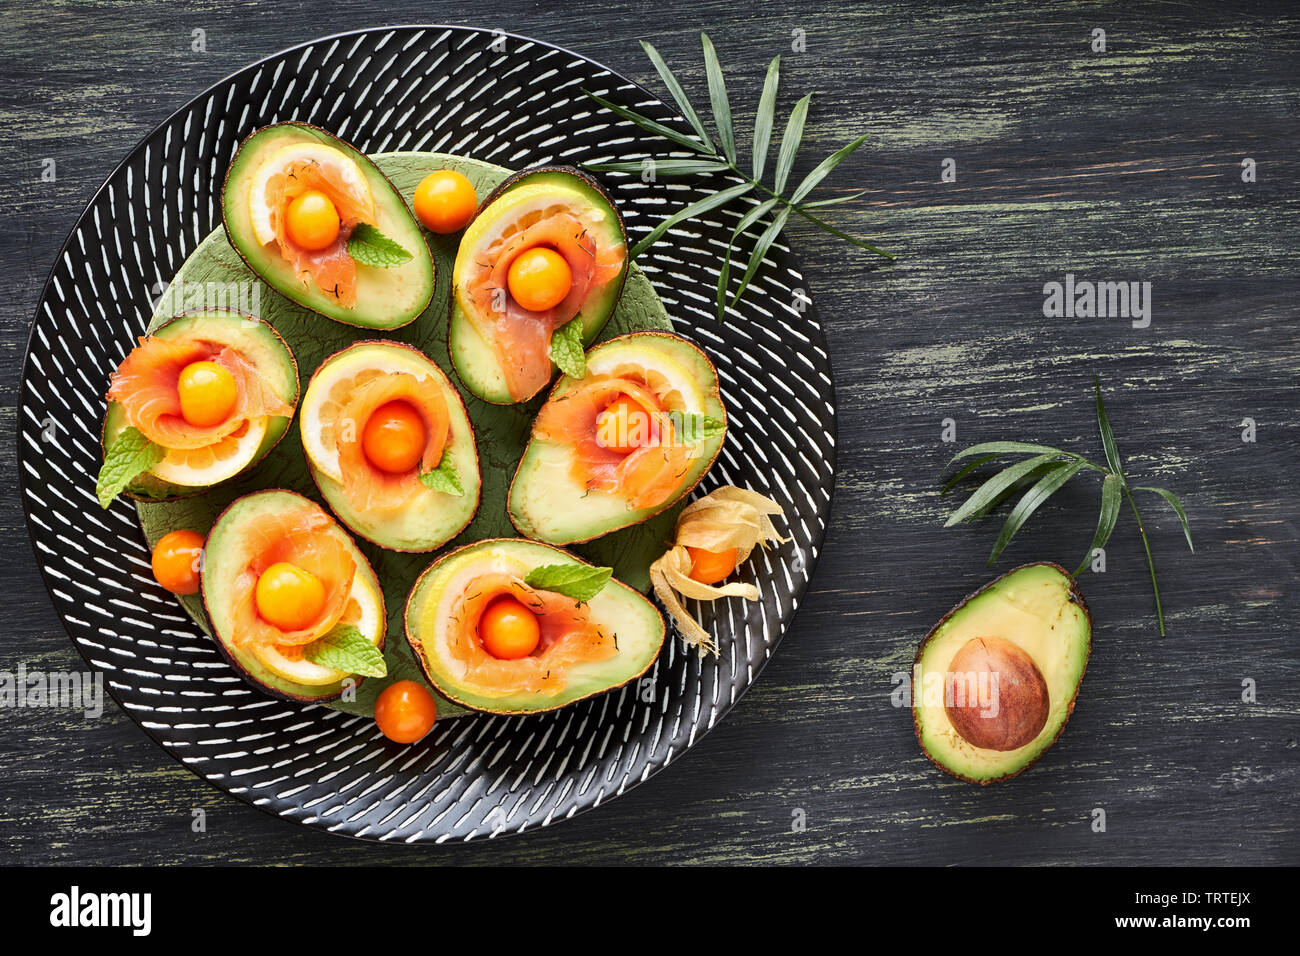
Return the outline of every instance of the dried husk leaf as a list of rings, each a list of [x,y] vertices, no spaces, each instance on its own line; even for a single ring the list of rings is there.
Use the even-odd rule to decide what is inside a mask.
[[[777,503],[759,493],[732,486],[724,486],[686,506],[676,524],[673,547],[650,566],[649,573],[655,593],[674,620],[687,643],[698,648],[701,654],[718,652],[713,638],[683,606],[681,597],[708,601],[734,596],[757,601],[761,594],[755,585],[737,582],[720,585],[703,584],[689,577],[692,563],[687,546],[718,552],[737,548],[737,564],[747,559],[757,545],[767,548],[770,543],[784,543],[788,540],[776,531],[770,516],[783,514]]]

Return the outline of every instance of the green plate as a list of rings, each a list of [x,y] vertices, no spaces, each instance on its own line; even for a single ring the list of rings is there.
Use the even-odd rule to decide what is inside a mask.
[[[382,583],[389,622],[385,651],[389,676],[366,679],[357,690],[355,701],[334,701],[323,705],[370,717],[376,695],[393,680],[410,679],[425,683],[402,634],[403,609],[409,592],[420,572],[445,551],[486,538],[517,536],[505,512],[509,482],[527,442],[530,426],[549,388],[527,405],[499,406],[483,402],[465,390],[452,369],[446,345],[451,276],[459,235],[440,236],[425,232],[437,266],[436,285],[431,305],[414,323],[390,333],[348,327],[304,309],[275,292],[252,273],[228,243],[223,229],[216,229],[188,257],[162,296],[150,324],[151,330],[180,311],[221,304],[254,312],[273,326],[293,350],[304,385],[326,357],[358,340],[382,338],[418,347],[447,372],[463,396],[475,432],[482,475],[482,500],[475,518],[460,535],[435,554],[403,554],[358,541]],[[324,504],[309,475],[296,425],[261,463],[235,481],[190,498],[164,503],[138,503],[139,516],[150,547],[166,532],[184,527],[206,534],[219,513],[236,497],[267,488],[289,488]],[[572,549],[590,562],[613,567],[616,578],[644,592],[649,589],[648,566],[666,549],[680,505],[649,521]],[[419,182],[433,170],[451,168],[466,174],[482,198],[512,171],[490,164],[440,153],[390,153],[371,156],[408,202]],[[633,264],[620,302],[598,340],[633,331],[673,328],[661,302],[643,273]],[[179,597],[186,611],[210,637],[212,629],[198,596]],[[469,712],[439,697],[439,718]]]

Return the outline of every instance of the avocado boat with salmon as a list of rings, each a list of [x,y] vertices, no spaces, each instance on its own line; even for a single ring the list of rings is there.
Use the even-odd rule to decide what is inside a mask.
[[[370,565],[352,540],[319,505],[293,492],[269,489],[236,499],[218,518],[204,544],[200,575],[203,602],[221,652],[247,681],[276,695],[298,700],[325,701],[339,697],[347,681],[387,673],[382,654],[387,625],[382,588]]]
[[[665,624],[657,608],[638,592],[610,577],[610,569],[595,567],[557,548],[521,539],[488,539],[461,548],[436,561],[418,578],[405,608],[405,635],[428,681],[447,698],[472,709],[503,714],[524,714],[551,710],[628,683],[643,674],[655,660],[665,637]]]
[[[392,341],[360,341],[324,360],[305,389],[299,420],[301,437],[311,475],[333,512],[354,532],[383,547],[401,551],[433,551],[454,537],[472,520],[479,503],[481,482],[474,432],[459,393],[443,371],[418,350]]]
[[[96,490],[105,508],[118,492],[139,500],[160,501],[191,496],[246,472],[277,444],[289,426],[299,395],[298,371],[293,353],[270,325],[254,316],[229,310],[211,309],[185,313],[164,323],[134,347],[111,376],[102,435],[104,459]]]
[[[718,457],[728,426],[714,367],[702,350],[686,339],[668,332],[640,332],[612,338],[589,350],[581,379],[562,375],[539,412],[510,489],[507,511],[517,530],[526,537],[556,545],[582,542],[649,519],[684,498],[701,480]]]
[[[463,233],[453,268],[453,291],[448,337],[450,356],[459,378],[474,395],[492,404],[525,402],[543,389],[555,375],[554,350],[557,344],[580,352],[596,338],[616,306],[630,266],[624,223],[612,200],[595,180],[571,167],[557,166],[525,170],[508,177],[485,199]]]
[[[228,170],[222,192],[223,223],[230,243],[249,267],[273,289],[300,305],[341,323],[389,331],[411,323],[429,306],[435,287],[435,266],[423,232],[400,193],[369,158],[344,141],[319,128],[302,123],[286,122],[260,129],[245,139]]]

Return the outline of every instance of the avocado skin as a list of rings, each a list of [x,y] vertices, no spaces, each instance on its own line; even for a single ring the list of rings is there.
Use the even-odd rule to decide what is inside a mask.
[[[344,519],[343,515],[322,486],[324,478],[311,462],[307,461],[308,472],[324,499],[327,508],[339,522],[355,535],[379,547],[401,553],[427,553],[438,549],[461,533],[473,520],[481,503],[482,489],[481,475],[476,484],[473,507],[459,527],[436,543],[420,548],[403,548],[394,546],[390,541],[380,540],[381,536],[372,529]],[[438,367],[419,349],[407,344],[389,340],[368,339],[355,342],[333,353],[321,363],[313,377],[335,360],[352,350],[365,346],[406,349],[434,368]],[[454,400],[462,415],[469,420],[462,396],[448,377],[446,396]],[[471,421],[469,447],[474,460],[476,476],[478,476],[479,463],[476,439]],[[439,373],[445,377],[446,373],[439,369]]]
[[[253,273],[273,290],[302,307],[337,322],[361,328],[390,331],[409,325],[429,308],[436,286],[436,265],[423,230],[400,192],[370,158],[346,141],[315,125],[297,121],[285,121],[255,130],[243,140],[227,168],[221,191],[222,224],[229,244]],[[340,148],[345,154],[355,153],[367,178],[374,177],[390,191],[411,223],[422,244],[420,248],[412,252],[413,257],[422,253],[429,263],[428,292],[419,308],[413,309],[409,318],[397,323],[366,321],[341,309],[335,314],[316,307],[302,295],[291,295],[265,276],[264,272],[236,239],[229,223],[226,197],[232,173],[239,169],[241,158],[259,136],[272,130],[299,129],[317,141]]]
[[[488,214],[492,205],[507,192],[529,179],[541,175],[563,175],[578,180],[581,185],[597,194],[612,212],[625,248],[629,246],[625,223],[619,209],[602,185],[594,177],[574,167],[561,164],[552,164],[517,171],[506,178],[480,203],[474,215],[466,225],[465,232],[469,232],[480,218]],[[517,404],[508,397],[481,394],[470,381],[457,358],[453,326],[469,320],[459,313],[458,296],[459,277],[453,265],[453,285],[448,308],[448,326],[447,345],[452,367],[466,388],[479,399],[490,404],[503,405]],[[611,288],[602,291],[601,295],[609,297],[609,304],[603,315],[594,323],[584,322],[583,345],[588,348],[600,333],[618,305],[627,277],[631,270],[631,260],[627,257],[619,276]]]
[[[1072,712],[1085,675],[1091,651],[1092,614],[1075,580],[1065,568],[1053,562],[1031,562],[1012,569],[968,595],[946,613],[930,630],[920,644],[913,661],[913,675],[920,663],[927,646],[941,627],[970,604],[975,598],[995,589],[1013,575],[1033,567],[1047,567],[1059,572],[1069,583],[1069,599],[1083,611],[1088,636],[1084,646],[1084,659],[1080,673],[1064,715],[1050,741],[1030,760],[1015,770],[994,778],[980,779],[965,775],[946,765],[925,747],[916,703],[917,687],[913,686],[913,730],[922,751],[935,766],[957,779],[985,786],[1013,778],[1033,766],[1052,748],[1064,729]]]
[[[213,640],[222,656],[247,683],[276,697],[293,701],[323,703],[338,699],[342,694],[342,682],[337,690],[325,693],[305,693],[294,690],[303,686],[273,674],[266,680],[260,679],[241,663],[219,635],[211,610],[208,589],[204,580],[200,593],[211,628]],[[280,488],[270,488],[241,497],[232,502],[217,517],[213,524],[213,529],[217,527],[232,509],[254,495],[277,494],[287,495],[318,507],[315,502],[296,492]],[[382,587],[378,589],[381,620],[387,620]],[[374,574],[364,556],[356,550],[362,566],[369,570],[372,578]],[[386,629],[375,646],[382,652],[387,638]],[[354,687],[360,687],[366,677],[353,674]],[[340,533],[347,535],[340,527]]]
[[[236,317],[242,322],[255,323],[259,331],[270,333],[282,348],[292,369],[294,392],[290,404],[296,409],[302,391],[296,357],[275,328],[261,318],[236,310],[203,309],[183,312],[163,322],[148,335],[157,335],[167,328],[182,320],[191,320],[213,315]],[[126,497],[140,502],[163,502],[183,499],[206,493],[212,486],[190,488],[171,484],[146,474],[138,477],[121,493]],[[286,419],[284,425],[268,437],[254,458],[240,475],[245,475],[279,444],[288,430],[290,420]],[[107,450],[107,432],[113,408],[119,403],[110,402],[101,426],[101,461]]]
[[[703,350],[692,342],[674,333],[661,331],[640,331],[612,337],[595,348],[603,348],[612,344],[640,339],[669,339],[684,343],[697,350],[699,354],[712,373],[713,386],[710,396],[716,399],[721,415],[724,430],[711,457],[696,479],[685,486],[669,499],[643,516],[618,526],[605,528],[587,536],[565,541],[543,541],[532,536],[521,518],[513,508],[515,487],[535,441],[531,435],[512,479],[507,499],[507,515],[511,523],[522,536],[542,543],[565,546],[584,543],[633,525],[647,521],[678,503],[690,493],[710,471],[721,452],[725,439],[729,421],[725,406],[721,401],[720,388],[716,368]],[[546,398],[547,403],[555,396],[565,377],[561,376],[552,386]]]
[[[613,585],[624,588],[645,602],[653,610],[659,621],[659,637],[653,654],[649,655],[646,665],[619,682],[574,699],[559,704],[524,710],[512,709],[495,709],[466,701],[453,689],[436,680],[430,668],[420,640],[413,634],[410,625],[412,603],[420,591],[423,579],[436,568],[473,550],[499,544],[520,543],[549,550],[584,565],[593,566],[588,562],[557,547],[528,539],[490,538],[464,545],[449,552],[430,565],[415,582],[403,610],[403,630],[414,657],[426,682],[441,695],[456,704],[472,711],[510,716],[518,716],[542,713],[567,707],[622,687],[645,674],[657,659],[667,633],[662,615],[657,608],[636,591],[612,577],[606,587]]]

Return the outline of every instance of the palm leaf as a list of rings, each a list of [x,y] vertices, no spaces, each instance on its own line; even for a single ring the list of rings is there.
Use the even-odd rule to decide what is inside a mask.
[[[836,205],[851,201],[864,195],[871,190],[864,189],[848,195],[833,197],[802,203],[802,208],[806,209],[827,207]]]
[[[1006,519],[993,548],[987,564],[992,565],[1030,516],[1056,491],[1072,478],[1083,466],[1083,461],[1071,461],[1055,465],[1025,493]]]
[[[725,162],[705,160],[669,158],[650,160],[656,173],[663,173],[669,175],[689,175],[727,171],[730,167]],[[584,164],[586,169],[599,172],[613,172],[639,174],[644,168],[645,160]]]
[[[754,180],[760,180],[765,169],[775,115],[776,99],[779,83],[780,56],[775,56],[769,65],[755,118],[752,165]]]
[[[1150,491],[1159,494],[1170,504],[1178,516],[1190,550],[1195,551],[1190,533],[1189,521],[1183,506],[1177,496],[1169,490],[1155,487],[1143,486],[1133,490]]]
[[[794,207],[797,212],[805,219],[827,232],[858,247],[890,260],[894,260],[896,256],[865,241],[845,233],[837,228],[808,212],[806,204],[802,204]]]
[[[1123,479],[1123,470],[1118,448],[1105,409],[1100,389],[1099,379],[1094,375],[1098,424],[1101,435],[1107,461],[1112,472]]]
[[[813,190],[829,173],[860,146],[869,137],[864,134],[838,150],[826,159],[807,175],[790,197],[790,202],[797,204]]]
[[[754,205],[742,217],[735,228],[730,239],[727,253],[723,256],[720,268],[717,289],[716,303],[719,321],[723,320],[726,304],[726,291],[730,277],[731,254],[740,235],[751,225],[772,209],[779,202],[775,198]]]
[[[687,206],[663,220],[634,245],[629,255],[634,259],[663,235],[673,226],[684,220],[719,207],[751,191],[754,187],[752,183],[746,182],[723,189]]]
[[[946,495],[965,477],[987,463],[996,459],[997,455],[989,454],[967,463],[943,485],[940,493],[941,497]]]
[[[646,41],[640,41],[643,49],[658,73],[676,104],[709,152],[714,152],[714,147],[703,122],[689,100],[679,82],[655,47]]]
[[[723,152],[729,163],[736,163],[736,150],[730,105],[726,89],[725,80],[716,51],[707,34],[701,33],[711,106],[715,125],[717,129]]]
[[[1062,462],[1058,459],[1053,459],[1030,470],[1006,488],[1001,491],[986,504],[977,509],[967,520],[972,521],[981,520],[996,510],[1007,500],[1031,486]]]
[[[712,143],[704,143],[628,108],[624,107],[596,94],[585,91],[588,97],[618,116],[650,132],[668,139],[684,147],[700,153],[713,154]]]
[[[1080,574],[1091,562],[1093,553],[1096,549],[1104,548],[1116,524],[1122,499],[1123,482],[1119,477],[1107,472],[1102,486],[1101,507],[1097,527],[1091,544],[1081,565],[1073,572],[1073,576]]]
[[[754,246],[744,275],[739,288],[733,296],[731,302],[733,307],[745,291],[763,260],[766,253],[779,234],[790,214],[790,206],[784,206],[773,218]]]
[[[1004,469],[984,482],[962,505],[952,512],[945,523],[945,528],[975,516],[979,512],[992,504],[999,495],[1013,487],[1016,482],[1054,458],[1054,454],[1043,454],[1026,459]]]
[[[995,441],[980,443],[970,446],[958,452],[948,463],[950,465],[963,458],[984,454],[995,455],[1014,453],[1068,455],[1072,457],[1079,457],[1060,449],[1049,446],[1019,442]]]
[[[778,194],[782,193],[794,163],[795,157],[801,141],[812,94],[807,94],[797,102],[790,115],[782,139],[775,172],[773,191]]]

